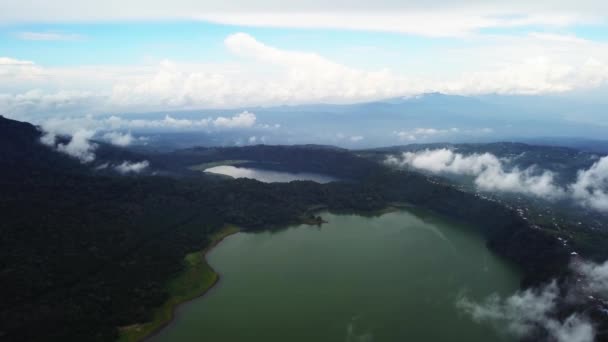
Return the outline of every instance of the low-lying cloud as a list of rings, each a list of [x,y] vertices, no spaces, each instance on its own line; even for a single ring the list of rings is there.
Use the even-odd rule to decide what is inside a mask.
[[[554,282],[542,287],[518,292],[511,296],[504,299],[495,294],[490,296],[480,303],[474,302],[465,297],[460,298],[456,303],[457,307],[472,317],[475,322],[482,323],[488,322],[492,324],[498,329],[503,329],[507,333],[517,338],[536,336],[543,331],[549,335],[548,341],[565,342],[594,342],[594,329],[589,320],[578,314],[574,313],[561,321],[557,316],[557,307],[560,296],[560,291],[556,283]]]
[[[45,121],[40,125],[43,133],[40,141],[58,151],[79,159],[82,163],[88,163],[95,160],[95,150],[98,146],[91,140],[105,141],[117,146],[123,147],[142,140],[141,137],[135,138],[129,131],[134,130],[193,130],[202,129],[211,130],[249,129],[251,128],[270,129],[278,126],[256,126],[256,114],[246,111],[228,117],[220,116],[213,118],[205,118],[196,120],[175,118],[169,115],[159,120],[147,120],[139,119],[127,120],[115,115],[107,118],[97,118],[91,115],[74,118],[52,118]],[[66,143],[60,141],[59,136],[70,141]]]
[[[402,167],[411,167],[436,173],[444,173],[473,176],[475,185],[482,191],[498,191],[520,193],[534,196],[550,200],[569,198],[583,206],[602,211],[608,211],[608,156],[602,158],[586,170],[580,170],[575,182],[566,186],[559,186],[556,182],[556,175],[550,170],[541,170],[534,166],[523,169],[516,167],[508,168],[503,160],[490,153],[464,155],[445,148],[441,149],[412,152],[405,152],[400,156],[389,156],[386,160],[386,164]]]
[[[82,129],[75,132],[67,143],[57,141],[57,135],[52,132],[46,132],[41,138],[42,143],[55,149],[59,152],[64,153],[78,159],[83,163],[88,163],[95,160],[95,154],[94,152],[97,146],[95,143],[91,142],[91,138],[95,135],[95,131]]]
[[[219,117],[213,120],[213,126],[221,128],[246,128],[253,127],[256,122],[256,115],[247,111],[241,113],[229,118],[223,117]]]
[[[387,163],[402,167],[407,166],[438,173],[448,173],[474,176],[476,186],[485,191],[502,191],[523,193],[550,199],[556,199],[564,196],[564,191],[555,184],[554,175],[551,171],[539,171],[532,167],[522,170],[515,168],[507,170],[500,159],[489,153],[465,155],[456,153],[449,149],[438,149],[436,150],[427,150],[416,152],[406,152],[402,154],[401,158],[393,156],[387,157]]]
[[[462,129],[457,127],[447,128],[419,128],[414,129],[397,131],[393,131],[393,134],[401,141],[408,141],[425,140],[431,138],[443,137],[447,135],[454,134],[481,135],[492,133],[493,129],[489,128],[471,129]]]
[[[108,132],[103,135],[103,138],[107,141],[114,145],[121,146],[127,146],[131,144],[134,140],[134,138],[130,133],[112,132]]]
[[[533,337],[547,335],[543,340],[562,342],[593,342],[595,338],[594,326],[586,316],[575,309],[564,315],[564,304],[571,308],[584,307],[590,309],[597,305],[600,310],[605,310],[605,301],[608,297],[608,262],[599,264],[581,259],[577,257],[570,263],[571,277],[561,283],[561,287],[554,281],[539,287],[520,291],[506,298],[502,298],[496,294],[491,295],[481,302],[475,302],[464,296],[460,297],[455,305],[478,323],[491,323],[495,328],[518,338]]]
[[[41,125],[44,130],[62,134],[69,135],[80,129],[85,129],[108,132],[120,130],[132,130],[136,131],[153,130],[217,130],[259,128],[265,129],[276,128],[280,126],[260,125],[256,125],[257,121],[257,116],[253,113],[248,111],[244,111],[230,116],[225,116],[209,117],[198,119],[192,119],[176,118],[168,114],[162,119],[125,119],[119,116],[115,115],[106,118],[102,117],[96,117],[89,115],[82,117],[72,117],[52,118],[44,121]],[[110,138],[115,136],[107,136]]]
[[[148,168],[150,164],[149,163],[148,161],[134,162],[124,161],[124,162],[114,167],[115,170],[122,174],[135,173],[139,173]]]
[[[579,171],[576,182],[569,187],[574,198],[588,206],[601,211],[608,211],[608,156],[602,158],[591,166],[589,169]]]

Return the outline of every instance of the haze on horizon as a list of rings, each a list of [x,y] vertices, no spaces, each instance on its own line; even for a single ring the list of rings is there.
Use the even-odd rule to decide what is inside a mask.
[[[287,5],[276,1],[243,1],[231,2],[178,0],[168,4],[161,1],[131,1],[124,3],[90,0],[77,2],[61,1],[2,2],[0,11],[0,114],[53,128],[52,133],[74,134],[83,130],[94,131],[97,138],[108,135],[107,140],[130,143],[127,132],[201,130],[220,132],[222,142],[233,144],[318,142],[347,146],[371,146],[434,141],[482,141],[537,136],[562,136],[601,139],[608,125],[602,109],[606,102],[608,71],[608,7],[603,1],[538,1],[531,4],[525,1],[427,1],[340,1],[329,4],[319,1],[293,1]],[[352,104],[396,99],[404,102],[429,93],[471,97],[490,106],[456,102],[450,104],[451,114],[440,101],[429,101],[425,116],[440,121],[409,120],[393,128],[368,124],[376,118],[402,113],[410,119],[411,109],[398,107],[388,114],[381,108],[341,109],[339,114],[361,114],[334,120],[329,109],[296,106],[318,104]],[[531,121],[532,134],[519,124]],[[326,134],[303,135],[298,129]],[[478,116],[466,118],[472,111]]]

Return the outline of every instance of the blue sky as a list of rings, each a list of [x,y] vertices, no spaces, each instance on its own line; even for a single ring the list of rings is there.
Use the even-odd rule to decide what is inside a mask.
[[[139,22],[86,23],[58,24],[25,24],[0,26],[0,50],[4,55],[23,60],[33,60],[37,63],[50,66],[113,64],[138,64],[167,59],[188,62],[222,62],[235,59],[224,47],[223,40],[232,33],[245,32],[268,44],[290,50],[313,51],[355,67],[374,68],[390,67],[399,68],[400,64],[446,48],[462,45],[462,41],[451,38],[427,38],[408,34],[330,29],[297,29],[291,28],[279,29],[217,24],[203,21],[168,21],[152,22]],[[66,40],[28,40],[23,37],[23,33],[49,33],[67,36]]]
[[[602,92],[608,79],[608,6],[604,1],[582,0],[575,2],[563,0],[513,1],[433,1],[359,0],[326,2],[318,0],[282,2],[271,0],[219,2],[213,1],[174,0],[170,3],[150,0],[110,1],[87,0],[76,2],[66,0],[25,2],[9,0],[0,4],[0,104],[3,112],[34,114],[112,112],[234,107],[313,103],[348,103],[434,92],[463,95],[504,94],[528,95]]]

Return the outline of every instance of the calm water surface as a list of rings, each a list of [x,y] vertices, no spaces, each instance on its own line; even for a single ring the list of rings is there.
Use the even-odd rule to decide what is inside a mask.
[[[520,278],[517,271],[488,251],[482,240],[471,228],[424,213],[401,211],[376,217],[324,214],[323,218],[329,222],[321,227],[297,226],[273,233],[238,233],[226,239],[208,255],[209,262],[221,275],[220,283],[206,295],[180,307],[172,324],[150,340],[156,342],[167,341],[260,342],[451,341],[484,342],[506,340],[488,327],[475,323],[455,307],[457,297],[465,294],[472,299],[481,299],[494,292],[505,295],[515,292]]]
[[[235,178],[246,178],[255,179],[259,181],[267,183],[278,182],[289,182],[297,180],[307,180],[314,181],[318,183],[326,183],[337,180],[335,178],[325,175],[310,173],[293,173],[287,172],[266,170],[251,168],[238,167],[227,165],[223,165],[205,169],[204,172],[226,175]]]

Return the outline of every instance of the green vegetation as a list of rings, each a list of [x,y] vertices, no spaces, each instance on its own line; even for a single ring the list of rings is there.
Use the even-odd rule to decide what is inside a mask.
[[[547,227],[533,228],[534,221],[526,221],[514,210],[497,201],[491,201],[413,172],[390,170],[371,160],[359,157],[346,150],[315,146],[261,146],[238,148],[200,148],[179,151],[165,155],[148,155],[152,167],[164,176],[121,176],[110,172],[100,173],[64,155],[52,151],[39,143],[40,132],[30,125],[0,118],[0,214],[2,218],[0,245],[0,338],[9,341],[116,341],[119,337],[119,328],[139,324],[140,330],[122,329],[127,341],[151,331],[169,319],[174,305],[209,287],[213,277],[200,257],[200,250],[213,244],[222,228],[229,223],[248,231],[278,229],[307,220],[313,223],[320,223],[310,208],[339,212],[375,213],[393,203],[409,203],[476,225],[492,250],[518,264],[524,273],[523,285],[534,285],[560,275],[567,269],[570,249],[548,232]],[[249,160],[285,170],[326,174],[347,181],[322,184],[306,181],[267,184],[248,179],[224,179],[203,176],[187,168],[192,165],[228,160]],[[574,246],[582,257],[606,258],[608,251],[591,245],[591,234],[581,246]],[[125,152],[106,146],[99,149],[98,157],[115,163],[125,159]]]
[[[217,244],[226,237],[240,231],[239,227],[228,225],[219,231],[211,235],[208,247],[203,250],[187,254],[184,260],[184,268],[177,276],[169,281],[167,285],[167,291],[169,298],[160,308],[155,309],[150,322],[126,326],[119,329],[119,342],[132,342],[139,341],[160,329],[171,321],[176,307],[180,304],[188,301],[202,295],[212,287],[213,287],[219,278],[218,274],[209,266],[205,259],[206,253]]]

